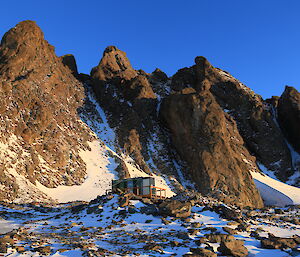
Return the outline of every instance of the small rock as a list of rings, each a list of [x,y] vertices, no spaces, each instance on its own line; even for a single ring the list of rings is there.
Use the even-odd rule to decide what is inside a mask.
[[[186,218],[190,216],[191,214],[191,208],[192,206],[190,202],[183,202],[176,200],[166,200],[159,205],[159,210],[162,215],[173,216],[173,217],[182,218]]]
[[[195,254],[200,257],[217,257],[217,254],[207,249],[201,248],[192,248],[190,249],[193,254]]]
[[[281,209],[276,209],[274,210],[275,214],[284,214],[284,211]]]
[[[49,246],[42,246],[37,248],[34,250],[44,255],[50,254],[51,252],[51,247]]]
[[[209,242],[214,243],[221,243],[219,242],[223,241],[225,242],[234,240],[234,237],[232,235],[224,234],[208,234],[204,236],[208,239]]]
[[[235,229],[228,227],[223,227],[223,230],[229,234],[232,235],[237,234],[237,231]]]

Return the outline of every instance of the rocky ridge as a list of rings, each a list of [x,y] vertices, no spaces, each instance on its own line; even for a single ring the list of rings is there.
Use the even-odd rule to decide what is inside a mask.
[[[297,125],[299,110],[299,94],[296,89],[288,87],[280,98],[265,101],[228,73],[211,65],[204,57],[196,57],[194,66],[181,69],[170,78],[158,68],[151,73],[133,69],[125,53],[114,46],[107,47],[98,65],[93,68],[90,75],[79,74],[75,59],[72,55],[57,57],[52,46],[46,41],[40,28],[33,21],[24,21],[5,34],[1,42],[0,51],[1,100],[0,104],[1,128],[0,135],[1,145],[0,198],[9,201],[21,201],[20,195],[28,195],[31,201],[51,201],[48,196],[38,189],[39,184],[49,188],[55,188],[62,185],[81,185],[86,179],[86,164],[78,153],[90,150],[88,142],[95,140],[108,151],[103,158],[112,159],[118,164],[116,171],[119,177],[131,177],[130,166],[144,174],[157,174],[163,176],[169,181],[174,192],[185,195],[192,189],[206,195],[218,198],[226,203],[240,206],[263,207],[263,202],[249,172],[261,172],[262,166],[271,171],[282,181],[290,181],[292,175],[297,177],[300,166],[291,153],[291,149],[298,150]],[[98,103],[91,102],[90,94],[95,94]],[[299,178],[289,182],[299,186]],[[107,120],[107,126],[100,129]],[[32,188],[31,192],[25,188]]]

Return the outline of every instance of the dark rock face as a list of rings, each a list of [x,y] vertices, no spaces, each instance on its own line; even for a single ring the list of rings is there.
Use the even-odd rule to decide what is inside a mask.
[[[78,76],[78,71],[76,61],[74,56],[70,54],[68,54],[61,57],[61,59],[63,64],[69,68],[72,72],[74,76]]]
[[[286,86],[285,90],[281,96],[278,102],[278,117],[279,123],[288,140],[295,150],[300,153],[300,94],[295,88]]]
[[[86,140],[90,137],[84,130],[78,121],[77,109],[81,104],[84,96],[82,86],[74,77],[69,70],[54,53],[54,48],[46,41],[40,28],[33,21],[24,21],[6,33],[3,37],[0,48],[0,75],[1,79],[0,90],[1,142],[9,147],[8,151],[12,151],[9,158],[1,158],[0,184],[4,185],[4,191],[0,190],[1,198],[12,200],[20,193],[17,184],[13,182],[14,178],[8,173],[11,163],[15,160],[14,170],[32,182],[38,181],[46,186],[51,187],[61,184],[71,185],[78,184],[84,179],[85,171],[85,166],[78,154],[78,150],[85,145]],[[48,166],[41,172],[42,166]],[[9,194],[6,192],[14,192]]]
[[[160,112],[162,119],[170,131],[172,142],[177,151],[181,157],[188,165],[192,178],[197,184],[199,191],[205,194],[218,194],[222,192],[218,197],[226,202],[257,207],[261,207],[263,203],[250,175],[249,168],[243,159],[251,160],[252,159],[247,150],[243,145],[243,141],[239,134],[234,120],[223,112],[209,91],[202,91],[200,94],[184,90],[181,94],[172,95],[166,98],[162,103]]]
[[[269,169],[275,171],[276,175],[282,180],[286,180],[293,172],[290,153],[283,136],[275,121],[276,118],[273,111],[273,106],[264,102],[261,98],[248,88],[228,74],[221,72],[223,76],[221,81],[213,85],[211,90],[219,103],[224,109],[227,109],[229,114],[233,116],[237,123],[239,131],[245,142],[245,144],[248,149],[257,159],[257,161],[261,163]]]

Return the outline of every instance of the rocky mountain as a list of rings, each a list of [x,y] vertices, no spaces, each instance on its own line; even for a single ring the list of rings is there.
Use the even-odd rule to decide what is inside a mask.
[[[295,88],[287,87],[281,97],[264,100],[227,72],[213,66],[203,57],[195,57],[195,65],[181,69],[170,78],[165,73],[158,69],[151,73],[133,69],[125,53],[114,46],[107,46],[98,65],[92,69],[90,75],[79,73],[74,56],[68,54],[61,57],[56,56],[54,49],[45,39],[41,30],[33,21],[25,21],[18,24],[4,35],[0,47],[0,126],[0,200],[16,202],[89,200],[110,189],[111,179],[119,177],[154,176],[160,180],[161,185],[168,188],[169,195],[183,195],[196,191],[224,202],[242,207],[263,207],[263,201],[252,174],[264,172],[294,186],[300,186],[299,128],[300,112],[300,94]]]

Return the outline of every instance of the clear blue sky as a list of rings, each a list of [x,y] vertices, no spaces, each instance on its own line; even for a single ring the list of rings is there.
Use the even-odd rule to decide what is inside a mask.
[[[1,1],[0,30],[1,36],[18,22],[27,19],[35,20],[44,32],[46,38],[55,48],[58,55],[70,53],[75,55],[80,72],[89,73],[92,67],[97,65],[106,46],[113,45],[126,52],[134,68],[152,72],[157,66],[171,76],[180,68],[193,65],[195,56],[203,55],[215,66],[228,71],[256,92],[266,98],[272,95],[281,95],[285,85],[295,86],[300,91],[300,0],[183,0],[151,0],[113,0],[109,1],[95,0],[56,0],[48,1],[36,0],[16,1]]]

